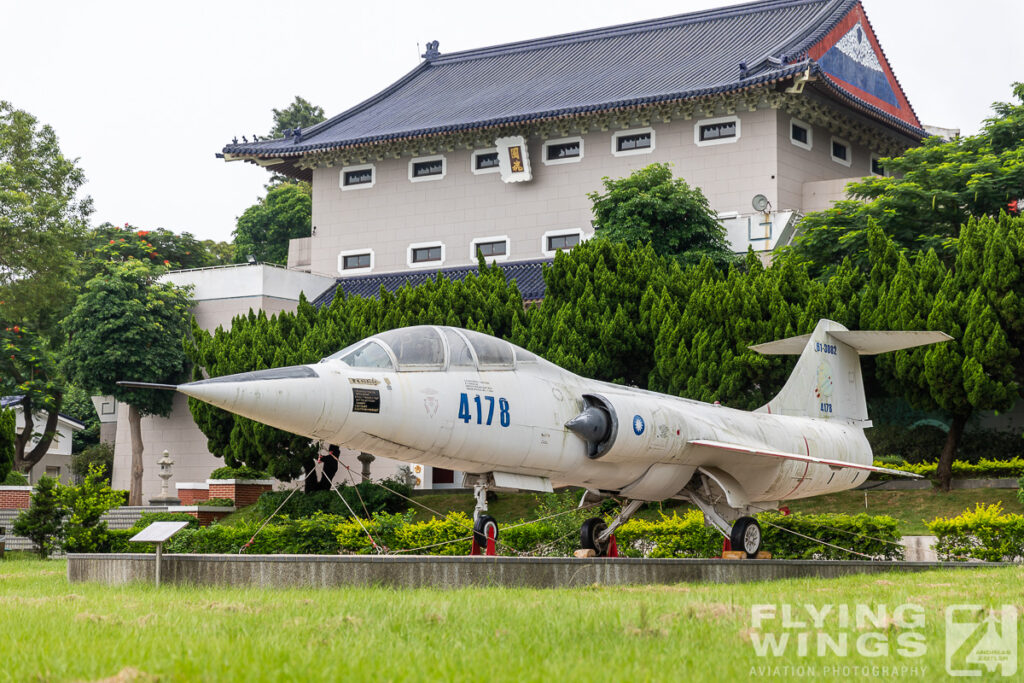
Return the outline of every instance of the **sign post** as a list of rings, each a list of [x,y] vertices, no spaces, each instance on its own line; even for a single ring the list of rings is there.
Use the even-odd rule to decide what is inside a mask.
[[[155,585],[159,588],[161,576],[162,554],[162,545],[190,523],[182,521],[180,522],[154,522],[131,538],[130,542],[141,542],[152,543],[156,545],[155,560]]]

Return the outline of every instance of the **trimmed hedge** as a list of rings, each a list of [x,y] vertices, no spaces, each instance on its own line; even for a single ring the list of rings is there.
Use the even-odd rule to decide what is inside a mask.
[[[264,519],[272,515],[287,498],[287,504],[280,510],[280,514],[295,518],[311,517],[317,513],[349,517],[349,506],[358,516],[367,517],[364,507],[371,517],[377,513],[395,514],[405,512],[409,506],[407,499],[413,491],[410,486],[397,480],[385,479],[382,483],[400,495],[393,494],[376,483],[363,482],[355,486],[341,484],[334,490],[317,491],[307,494],[303,492],[275,491],[262,494],[255,505],[256,513]]]
[[[319,513],[307,518],[294,519],[283,517],[263,528],[247,551],[256,554],[371,554],[375,552],[366,534],[370,532],[377,544],[393,552],[414,550],[416,554],[463,555],[470,553],[472,519],[462,512],[451,512],[447,518],[410,524],[412,512],[401,514],[377,514],[368,520],[357,520],[344,516]],[[895,520],[889,517],[874,517],[864,514],[853,516],[836,514],[814,515],[764,513],[758,516],[763,526],[765,545],[779,559],[849,559],[857,556],[782,532],[768,523],[881,559],[901,559],[903,546],[894,545],[900,538]],[[664,516],[658,521],[632,520],[618,529],[617,538],[621,554],[633,557],[717,557],[721,551],[722,535],[705,525],[700,511],[690,511],[683,515]],[[208,527],[183,530],[166,545],[169,553],[237,553],[259,529],[261,522],[253,521],[235,526],[212,525]],[[509,525],[499,531],[499,554],[535,552],[541,545],[543,554],[557,554],[558,541],[565,535],[562,529],[546,522],[519,526]],[[577,531],[569,541],[574,545],[579,536]]]
[[[928,528],[937,538],[935,549],[940,559],[948,561],[965,561],[973,559],[996,562],[1016,562],[1024,559],[1024,515],[1014,514],[1004,514],[1000,503],[986,505],[979,503],[974,510],[967,510],[957,517],[947,518],[938,518],[927,524]]]
[[[218,507],[234,507],[234,500],[229,498],[211,498],[201,501],[197,501],[196,505]]]
[[[238,467],[232,467],[226,466],[215,469],[209,476],[208,479],[219,480],[241,479],[256,480],[261,480],[271,478],[264,472],[245,465]]]
[[[859,559],[856,555],[787,533],[786,529],[879,559],[892,560],[902,559],[904,550],[898,543],[901,537],[897,529],[898,521],[888,516],[829,514],[806,515],[798,513],[787,515],[771,512],[756,515],[762,526],[763,546],[777,559]],[[703,514],[696,509],[682,515],[663,516],[659,521],[630,520],[616,532],[620,553],[629,557],[684,558],[708,558],[720,556],[723,537],[718,531],[704,525]]]
[[[982,458],[976,464],[959,460],[952,463],[952,478],[1019,478],[1024,476],[1024,458],[1015,457],[1009,460],[990,460]],[[876,459],[873,463],[877,466],[921,475],[933,480],[936,478],[937,463],[897,464],[889,463],[883,460]],[[884,474],[872,474],[872,478],[879,479],[899,479],[895,476]]]

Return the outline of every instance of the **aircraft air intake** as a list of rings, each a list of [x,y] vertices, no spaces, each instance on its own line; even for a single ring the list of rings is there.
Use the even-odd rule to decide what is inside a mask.
[[[600,455],[599,446],[608,440],[610,434],[612,422],[606,409],[590,404],[581,414],[565,423],[566,428],[583,438],[588,444],[588,456],[594,458]]]

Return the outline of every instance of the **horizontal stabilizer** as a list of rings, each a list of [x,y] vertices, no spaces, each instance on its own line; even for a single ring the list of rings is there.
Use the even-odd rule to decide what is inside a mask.
[[[860,355],[873,355],[953,340],[950,335],[939,331],[886,331],[864,330],[859,331],[837,330],[829,330],[827,335],[849,346]],[[811,334],[807,334],[751,346],[750,349],[765,355],[800,355],[811,338]]]
[[[912,478],[924,478],[920,475],[898,470],[829,459],[811,457],[807,455],[764,449],[757,449],[745,446],[709,440],[693,440],[688,442],[691,445],[730,451],[738,454],[771,457],[824,465],[833,468],[841,468],[854,469]]]

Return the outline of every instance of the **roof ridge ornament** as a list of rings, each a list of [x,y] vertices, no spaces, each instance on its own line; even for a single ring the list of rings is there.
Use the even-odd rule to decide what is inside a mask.
[[[422,56],[425,60],[429,61],[437,58],[441,56],[439,49],[439,41],[436,40],[426,43],[426,52]]]

